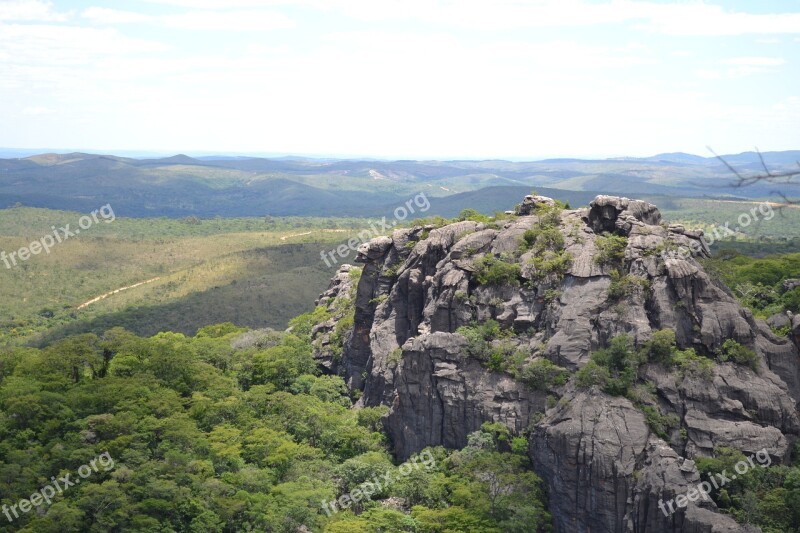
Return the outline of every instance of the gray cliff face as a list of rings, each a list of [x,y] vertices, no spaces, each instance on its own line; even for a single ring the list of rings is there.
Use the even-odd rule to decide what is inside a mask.
[[[525,231],[539,224],[538,206],[549,205],[545,197],[527,197],[514,216],[495,227],[467,220],[442,227],[404,229],[362,245],[357,259],[364,267],[356,291],[344,267],[324,296],[331,303],[355,290],[355,320],[340,357],[333,357],[325,347],[337,317],[317,328],[318,361],[330,371],[343,375],[352,388],[362,390],[361,404],[390,406],[385,425],[397,455],[403,459],[427,446],[464,447],[468,435],[486,422],[502,422],[515,433],[529,436],[529,457],[549,488],[550,507],[557,532],[689,532],[746,531],[730,518],[717,512],[713,502],[694,502],[666,518],[658,504],[685,492],[700,480],[693,458],[710,455],[717,446],[729,446],[750,454],[766,448],[774,463],[785,462],[799,433],[800,360],[794,339],[800,337],[800,322],[790,338],[780,338],[737,303],[728,290],[713,281],[694,257],[708,253],[701,233],[663,224],[656,206],[641,201],[600,195],[588,208],[561,212],[557,227],[572,258],[564,276],[540,276],[531,265],[534,251],[515,255]],[[585,366],[591,352],[608,345],[610,338],[625,332],[640,346],[658,329],[674,329],[679,348],[693,348],[700,354],[711,354],[730,338],[756,351],[761,362],[758,372],[734,363],[716,364],[711,379],[681,374],[654,363],[641,366],[638,377],[656,385],[653,400],[662,413],[674,415],[680,422],[663,439],[650,430],[642,411],[626,398],[610,396],[595,388],[577,389],[573,379],[548,391],[536,390],[506,373],[491,371],[466,353],[466,340],[456,328],[490,319],[515,332],[513,340],[532,362],[544,358],[573,372]],[[612,269],[596,260],[600,236],[610,232],[627,237],[622,273],[642,282],[619,299],[609,299]],[[522,284],[481,285],[476,281],[477,258],[488,254],[513,258],[520,266]]]

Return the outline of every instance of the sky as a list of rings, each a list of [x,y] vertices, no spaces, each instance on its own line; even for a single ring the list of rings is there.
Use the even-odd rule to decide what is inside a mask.
[[[104,152],[221,153],[393,158],[538,159],[548,157],[598,157],[643,156],[679,151],[709,156],[709,146],[717,153],[800,149],[800,1],[754,1],[426,0],[67,0],[0,0],[0,147]]]

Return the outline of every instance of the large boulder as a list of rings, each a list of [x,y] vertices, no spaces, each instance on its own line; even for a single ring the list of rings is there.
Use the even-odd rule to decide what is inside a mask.
[[[523,201],[519,206],[516,213],[521,216],[525,216],[533,214],[538,208],[545,207],[551,207],[555,206],[555,201],[551,198],[545,196],[535,195],[528,195],[524,197]]]

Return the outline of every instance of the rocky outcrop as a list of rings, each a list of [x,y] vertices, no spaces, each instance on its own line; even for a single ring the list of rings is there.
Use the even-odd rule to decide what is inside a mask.
[[[333,364],[322,348],[317,354],[323,366],[344,376],[351,387],[362,390],[360,404],[390,406],[385,425],[397,456],[403,459],[427,446],[464,447],[468,434],[485,422],[503,422],[513,433],[528,436],[533,466],[546,482],[557,532],[690,532],[745,531],[738,524],[717,512],[712,501],[692,502],[667,516],[658,504],[685,493],[699,481],[694,458],[711,455],[721,445],[752,453],[766,448],[775,463],[785,462],[800,432],[797,407],[800,400],[800,359],[795,342],[778,336],[739,305],[728,290],[707,274],[696,259],[708,252],[701,232],[662,223],[657,207],[644,201],[598,196],[588,208],[558,212],[546,198],[531,196],[508,218],[492,224],[464,221],[444,226],[404,229],[362,245],[356,260],[364,265],[355,298],[355,320],[340,362]],[[658,437],[651,429],[642,410],[625,397],[612,397],[594,388],[578,388],[573,378],[546,391],[530,388],[507,373],[491,371],[467,353],[459,327],[492,319],[514,334],[508,341],[530,361],[546,359],[573,372],[585,366],[592,352],[607,345],[612,338],[625,332],[640,346],[657,330],[674,329],[678,346],[711,358],[728,338],[757,352],[758,370],[730,362],[715,364],[710,376],[685,375],[654,362],[639,368],[639,383],[650,382],[655,392],[647,402],[679,422]],[[519,275],[500,284],[478,283],[483,257],[518,265]],[[564,238],[559,251],[520,247],[527,230],[540,231],[546,222]],[[616,266],[598,259],[610,233],[624,238],[624,256]],[[324,297],[333,300],[353,291],[339,273]],[[563,271],[541,263],[566,258]],[[319,339],[324,339],[330,323],[319,328]],[[800,322],[793,321],[794,332],[800,339]]]
[[[658,225],[661,221],[660,213],[655,205],[639,200],[632,200],[627,198],[601,195],[591,202],[589,211],[584,218],[594,232],[599,233],[603,231],[621,231],[627,234],[633,225]]]
[[[345,311],[340,303],[346,299],[350,300],[355,292],[355,280],[352,275],[353,267],[345,264],[341,266],[330,282],[328,288],[316,301],[316,305],[325,308],[326,312],[330,315],[328,319],[315,325],[312,329],[312,334],[314,338],[314,352],[317,363],[328,372],[338,373],[338,366],[341,362],[341,353],[336,353],[340,350],[337,343],[341,342],[342,346],[348,344],[353,331],[346,331],[346,338],[339,341],[334,338],[334,334],[337,323],[344,318]]]
[[[783,281],[782,286],[783,291],[789,291],[794,289],[800,286],[800,279],[796,278],[791,278]]]
[[[529,215],[539,208],[543,206],[547,207],[551,207],[555,206],[555,201],[548,197],[537,195],[529,195],[524,197],[523,201],[519,206],[515,214],[525,216]]]

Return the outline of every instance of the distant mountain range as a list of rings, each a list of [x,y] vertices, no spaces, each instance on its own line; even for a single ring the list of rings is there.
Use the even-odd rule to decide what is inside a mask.
[[[733,188],[734,176],[717,158],[680,153],[661,154],[645,158],[625,158],[594,160],[554,159],[531,162],[514,162],[497,160],[473,161],[350,160],[224,156],[189,157],[181,154],[164,158],[136,158],[84,153],[50,154],[0,159],[0,207],[21,205],[87,212],[110,202],[118,215],[136,217],[155,216],[182,217],[192,215],[203,217],[312,215],[317,216],[378,216],[387,214],[414,195],[424,191],[431,200],[430,214],[453,216],[467,204],[483,211],[506,210],[532,189],[575,205],[585,204],[599,192],[640,197],[721,197],[756,198],[774,196],[776,185],[760,184],[744,188]],[[798,166],[800,151],[763,152],[762,156],[773,171]],[[762,164],[756,152],[722,156],[744,174],[760,171]]]

